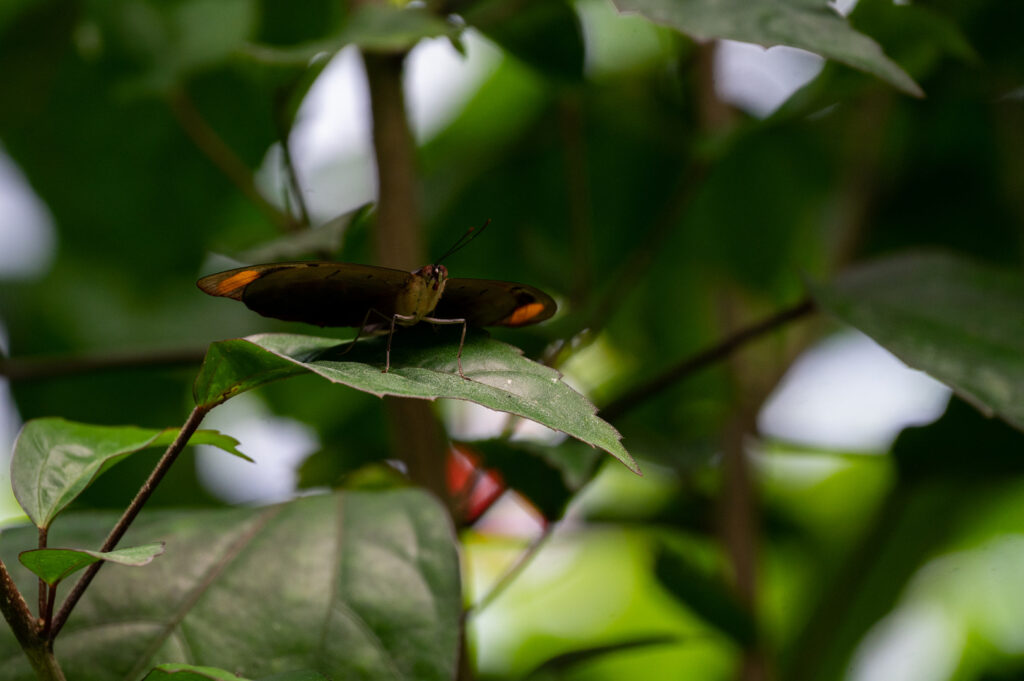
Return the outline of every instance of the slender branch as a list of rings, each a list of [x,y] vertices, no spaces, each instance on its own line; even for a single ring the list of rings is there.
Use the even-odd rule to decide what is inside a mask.
[[[600,410],[600,415],[608,421],[619,417],[634,407],[651,398],[690,375],[726,358],[744,345],[790,322],[805,316],[815,310],[815,303],[809,299],[805,299],[800,302],[748,327],[741,329],[713,346],[690,357],[671,367],[658,376],[629,390],[613,400]]]
[[[311,222],[308,209],[299,179],[293,157],[290,150],[290,137],[289,132],[282,123],[279,128],[279,142],[281,146],[283,162],[291,190],[294,195],[302,225],[306,228],[311,227]]]
[[[195,365],[200,363],[205,355],[205,348],[97,355],[24,357],[0,359],[0,375],[12,381],[39,380],[101,371],[130,369],[163,366]]]
[[[171,110],[181,127],[193,142],[234,185],[281,230],[287,232],[297,231],[301,227],[293,217],[280,210],[265,198],[256,186],[251,170],[224,141],[200,113],[193,102],[182,89],[171,94],[169,101]]]
[[[24,650],[38,643],[38,637],[37,622],[31,612],[27,603],[13,581],[2,560],[0,560],[0,610],[13,631],[17,640]]]
[[[211,407],[204,405],[198,405],[192,411],[174,441],[170,444],[150,475],[104,542],[99,551],[108,552],[114,549],[155,489],[183,449]],[[105,561],[99,561],[90,566],[76,584],[53,621],[50,633],[50,641],[56,637],[73,609]]]
[[[38,580],[38,617],[42,619],[44,629],[47,622],[44,614],[46,611],[48,591],[48,584],[40,577]],[[48,528],[43,527],[38,529],[38,548],[43,549],[47,548],[47,542]]]
[[[586,144],[582,106],[579,95],[570,92],[560,100],[558,111],[560,133],[563,144],[565,186],[571,249],[573,260],[572,272],[573,278],[570,300],[572,307],[578,307],[589,297],[592,288],[593,274],[593,237],[591,219],[591,203],[587,171]]]
[[[599,331],[627,297],[635,285],[640,282],[691,202],[708,171],[707,163],[697,161],[681,171],[665,205],[650,228],[642,238],[642,242],[617,269],[612,282],[606,288],[606,292],[588,317],[587,322],[580,327],[590,329],[592,338],[596,338]]]
[[[50,641],[41,636],[37,621],[33,617],[28,605],[14,583],[4,563],[0,560],[0,611],[10,626],[38,679],[45,681],[64,681],[65,677],[54,655]]]
[[[45,608],[42,612],[41,617],[40,635],[45,639],[49,640],[49,634],[53,618],[53,614],[57,591],[57,586],[56,584],[47,588]]]
[[[525,570],[532,562],[542,548],[552,536],[558,522],[552,522],[547,524],[542,533],[519,555],[515,561],[484,596],[465,610],[463,614],[463,620],[476,615],[495,601]]]

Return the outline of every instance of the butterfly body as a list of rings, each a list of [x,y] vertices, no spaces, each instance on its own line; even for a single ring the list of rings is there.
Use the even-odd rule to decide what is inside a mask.
[[[557,305],[546,293],[526,284],[478,279],[449,278],[446,267],[438,264],[427,265],[413,272],[362,264],[311,261],[256,265],[235,269],[200,278],[198,288],[211,295],[236,299],[263,316],[324,326],[345,326],[363,329],[370,323],[388,321],[393,332],[395,324],[409,326],[422,321],[438,324],[463,324],[463,339],[466,326],[523,326],[546,320],[554,314]],[[459,354],[461,374],[461,343]]]

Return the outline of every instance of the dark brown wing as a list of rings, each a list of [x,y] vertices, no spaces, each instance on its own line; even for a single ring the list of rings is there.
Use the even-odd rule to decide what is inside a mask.
[[[264,316],[291,321],[299,321],[321,326],[361,326],[370,308],[389,316],[393,313],[397,295],[413,275],[405,271],[359,264],[310,261],[249,266],[208,276],[197,281],[199,288],[210,295],[227,297],[244,302],[248,308]]]
[[[523,326],[544,321],[553,315],[557,306],[550,296],[536,288],[525,284],[481,279],[449,278],[447,282],[441,299],[431,316],[444,319],[465,318],[471,326]]]

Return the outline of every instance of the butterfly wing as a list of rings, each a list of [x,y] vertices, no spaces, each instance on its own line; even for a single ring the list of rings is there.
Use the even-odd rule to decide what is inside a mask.
[[[250,309],[264,316],[291,321],[299,321],[321,326],[360,326],[371,308],[389,317],[395,310],[396,297],[412,276],[408,271],[349,263],[323,262],[312,261],[261,265],[240,268],[204,277],[197,282],[199,288],[210,295],[226,297],[242,301]]]
[[[553,315],[557,307],[553,299],[541,290],[525,284],[481,279],[451,278],[446,281],[443,295],[431,315],[436,318],[449,319],[464,318],[472,326],[523,326],[544,321]]]

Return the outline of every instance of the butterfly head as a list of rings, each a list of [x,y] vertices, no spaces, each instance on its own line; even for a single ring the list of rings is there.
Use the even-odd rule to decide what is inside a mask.
[[[444,282],[448,279],[448,272],[445,266],[437,264],[426,265],[412,273],[416,276],[424,281],[429,289],[433,291],[439,291],[443,289]]]

